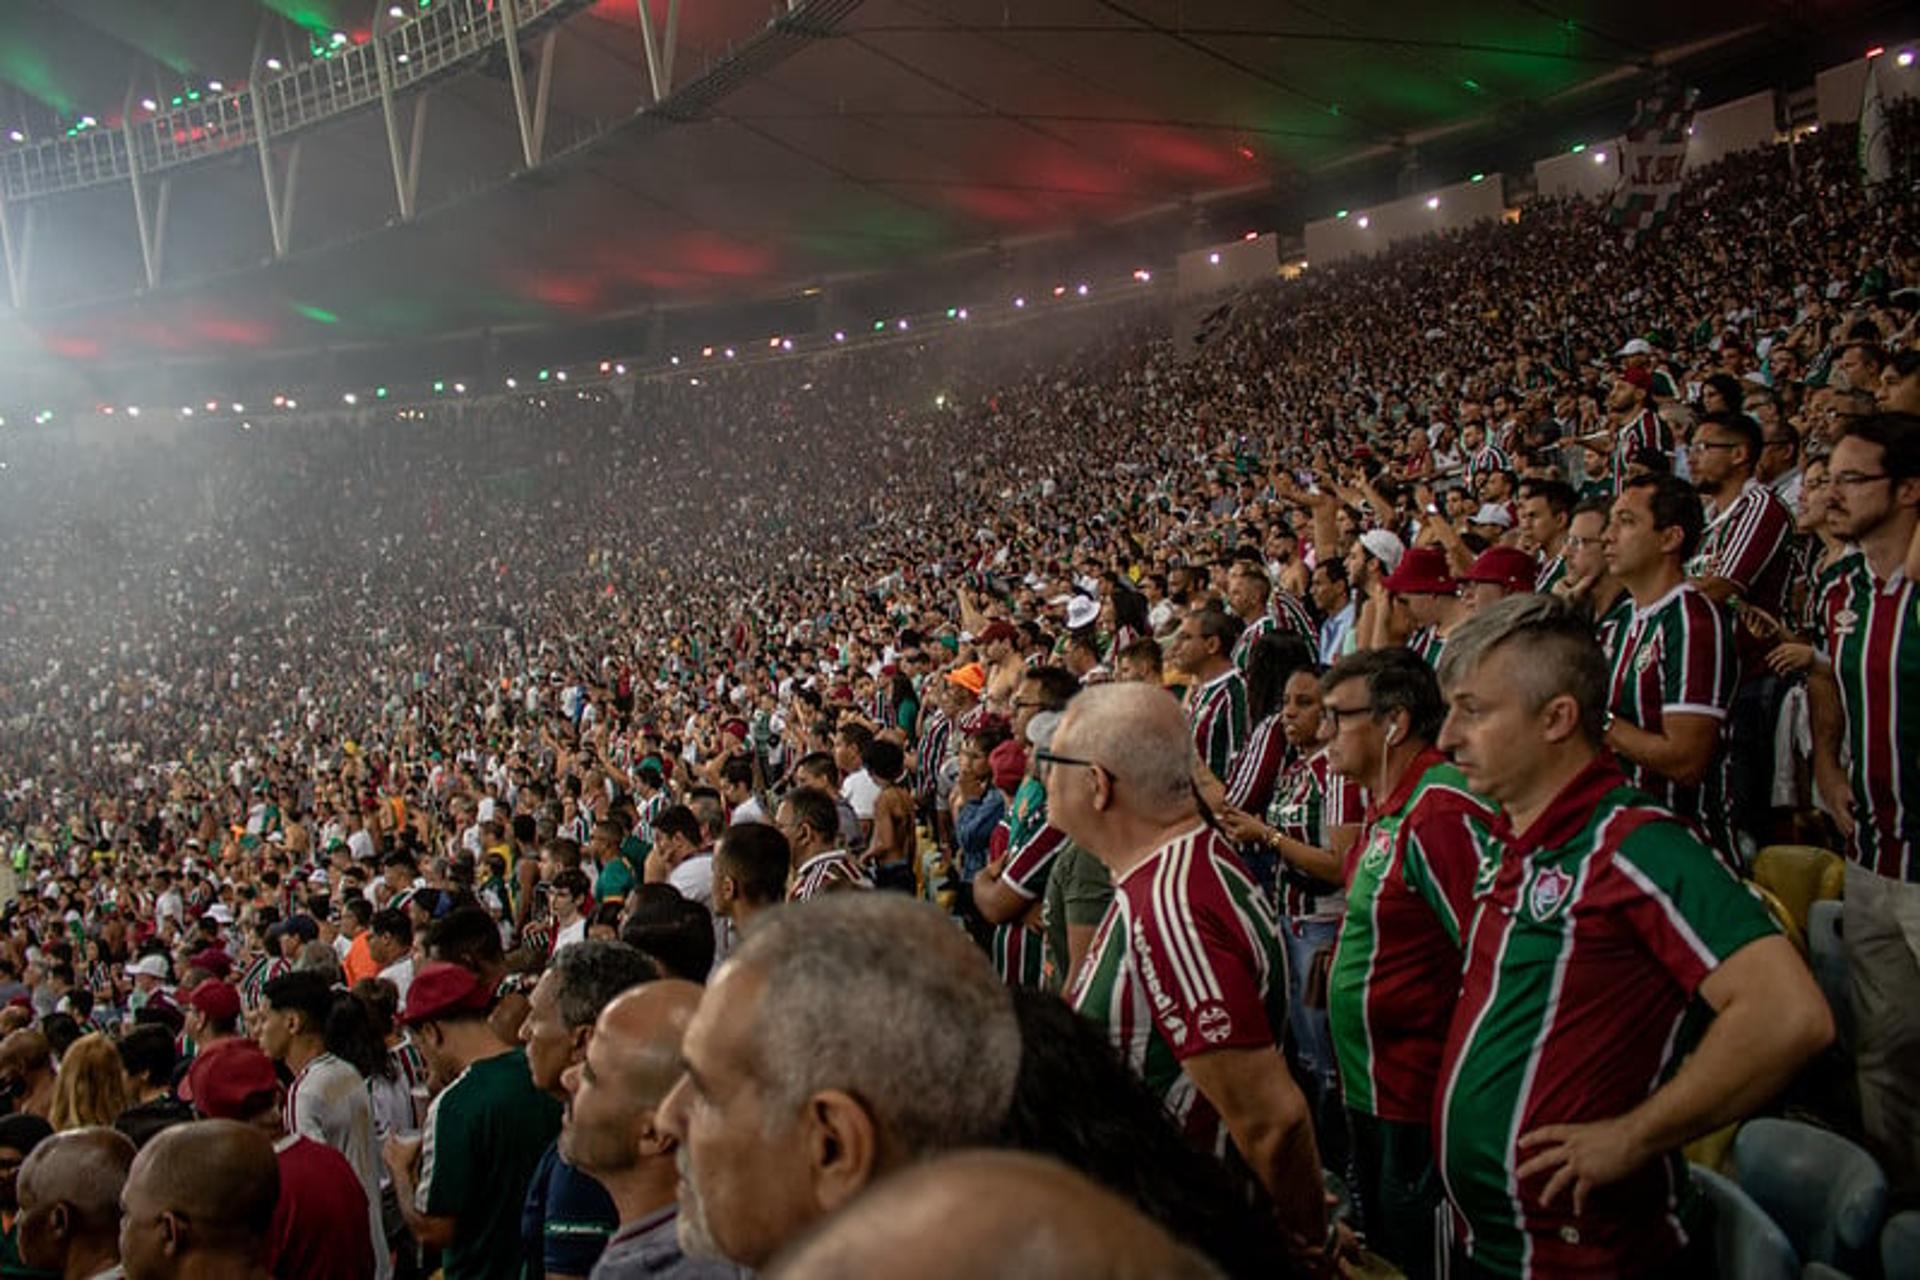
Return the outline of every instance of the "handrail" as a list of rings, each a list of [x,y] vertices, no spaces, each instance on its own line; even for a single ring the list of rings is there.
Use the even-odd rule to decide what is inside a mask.
[[[432,5],[384,27],[378,39],[342,45],[337,50],[229,91],[170,104],[119,129],[97,129],[0,151],[0,194],[15,204],[131,179],[128,144],[133,148],[142,179],[257,146],[253,94],[261,94],[268,139],[288,136],[379,104],[378,56],[387,55],[395,92],[481,64],[505,43],[504,5],[513,3],[520,36],[562,20],[591,0],[433,0]]]

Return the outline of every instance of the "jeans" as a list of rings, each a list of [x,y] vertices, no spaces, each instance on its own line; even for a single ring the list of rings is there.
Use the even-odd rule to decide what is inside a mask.
[[[1304,992],[1314,952],[1332,946],[1339,929],[1339,918],[1282,919],[1280,931],[1288,959],[1289,981],[1287,1019],[1292,1064],[1309,1105],[1323,1166],[1352,1181],[1346,1120],[1327,1010],[1306,1007]]]
[[[1288,1029],[1294,1043],[1296,1061],[1306,1079],[1301,1082],[1312,1102],[1338,1097],[1337,1062],[1333,1051],[1328,1014],[1324,1008],[1310,1009],[1305,1004],[1304,991],[1313,955],[1318,951],[1332,946],[1339,930],[1339,918],[1284,919],[1280,924],[1289,966]]]

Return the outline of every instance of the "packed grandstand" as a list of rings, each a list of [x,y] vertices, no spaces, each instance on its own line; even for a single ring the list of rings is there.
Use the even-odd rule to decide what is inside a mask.
[[[1920,596],[1920,234],[1913,195],[1920,112],[1894,104],[1891,186],[1867,192],[1851,126],[1693,169],[1667,222],[1629,244],[1596,200],[1536,198],[1498,219],[1248,289],[1197,355],[1168,341],[1170,302],[1145,291],[1076,325],[1021,319],[669,376],[539,386],[429,408],[224,419],[122,440],[16,430],[6,441],[0,568],[0,1000],[5,1273],[181,1275],[212,1257],[286,1276],[785,1275],[1772,1275],[1781,1258],[1867,1275],[1920,1275],[1920,945]]]

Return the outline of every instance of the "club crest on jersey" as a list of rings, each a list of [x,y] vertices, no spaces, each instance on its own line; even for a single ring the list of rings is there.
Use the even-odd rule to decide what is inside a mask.
[[[1635,660],[1636,673],[1644,675],[1655,663],[1659,657],[1659,646],[1657,642],[1641,648]]]
[[[1528,892],[1528,908],[1535,920],[1544,921],[1557,914],[1566,901],[1573,887],[1573,877],[1558,868],[1549,867],[1538,870]]]
[[[1377,871],[1386,865],[1389,858],[1392,843],[1390,834],[1384,830],[1376,830],[1369,842],[1369,846],[1362,860],[1362,864],[1368,871]]]
[[[1859,615],[1850,608],[1842,610],[1835,615],[1833,621],[1833,631],[1836,636],[1849,636],[1856,630],[1859,620]]]

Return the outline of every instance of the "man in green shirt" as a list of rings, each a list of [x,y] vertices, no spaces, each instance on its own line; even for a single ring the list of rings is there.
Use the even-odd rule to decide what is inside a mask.
[[[445,1280],[518,1280],[522,1263],[519,1239],[520,1214],[535,1167],[561,1128],[562,1105],[534,1086],[524,1050],[499,1038],[487,1021],[492,989],[471,969],[438,960],[422,966],[415,975],[401,1019],[437,1079],[451,1081],[430,1105],[422,1137],[410,1140],[390,1136],[382,1152],[406,1221],[424,1248],[440,1250]]]
[[[1047,990],[1062,994],[1071,984],[1079,964],[1087,952],[1114,893],[1111,876],[1104,864],[1085,850],[1069,841],[1059,849],[1048,877],[1043,898],[1043,925],[1045,940],[1045,981]]]

